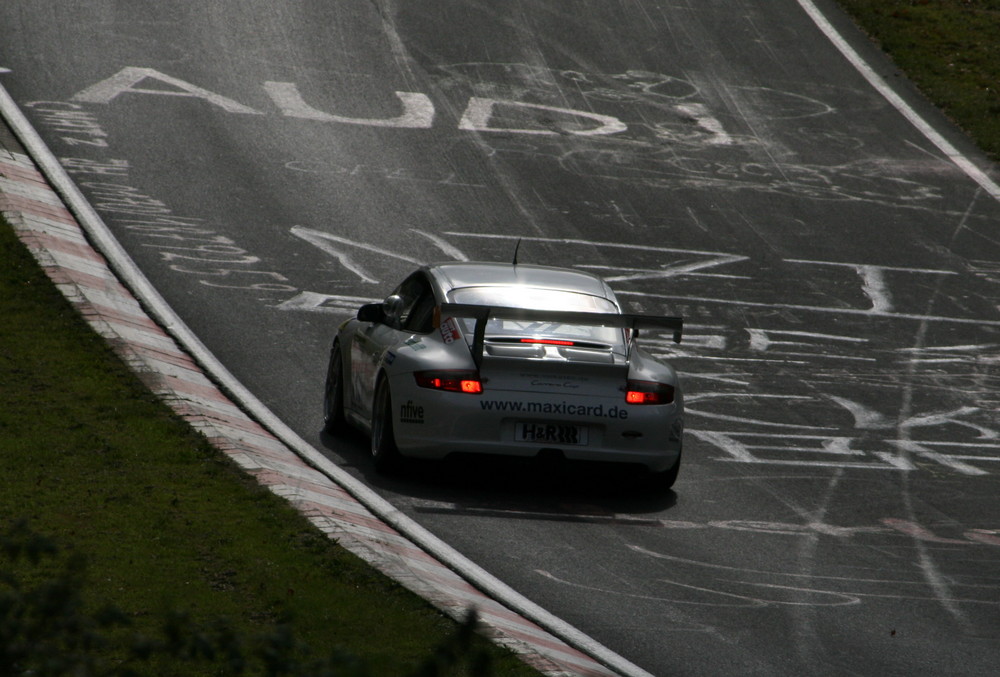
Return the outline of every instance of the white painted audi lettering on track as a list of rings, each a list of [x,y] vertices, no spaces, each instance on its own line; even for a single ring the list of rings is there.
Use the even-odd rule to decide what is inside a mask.
[[[327,432],[336,433],[349,423],[370,434],[374,465],[380,472],[398,468],[400,456],[439,459],[456,452],[531,457],[547,452],[572,460],[635,464],[649,469],[663,489],[674,485],[680,465],[684,419],[682,391],[674,368],[653,358],[636,344],[640,329],[671,330],[679,343],[683,324],[681,318],[624,314],[611,288],[599,277],[580,271],[531,265],[460,262],[421,267],[405,279],[382,303],[361,306],[355,318],[342,323],[332,344],[324,397],[324,419]]]

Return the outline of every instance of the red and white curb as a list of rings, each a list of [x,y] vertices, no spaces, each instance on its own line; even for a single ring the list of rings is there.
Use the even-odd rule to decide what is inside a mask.
[[[287,500],[324,532],[379,570],[458,620],[475,608],[485,633],[547,676],[650,677],[642,670],[531,602],[443,543],[323,456],[282,423],[227,372],[178,319],[127,256],[1,87],[0,111],[32,156],[0,150],[0,210],[49,276],[97,332],[107,340],[147,386],[261,484]],[[91,243],[91,238],[113,263],[115,271]]]

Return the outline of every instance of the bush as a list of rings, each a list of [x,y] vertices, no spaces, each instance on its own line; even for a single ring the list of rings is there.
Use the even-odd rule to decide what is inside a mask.
[[[197,675],[289,677],[367,677],[371,673],[357,657],[335,649],[323,658],[294,637],[289,625],[278,624],[266,634],[250,638],[241,637],[224,618],[200,624],[186,614],[172,611],[164,614],[160,636],[146,637],[134,631],[128,614],[112,606],[90,607],[85,601],[86,557],[63,548],[34,530],[23,520],[0,532],[0,675],[42,677],[138,677],[144,675]],[[430,654],[411,677],[442,677],[446,675],[489,676],[492,672],[489,657],[481,650],[474,650],[472,641],[476,623],[475,614],[470,614],[454,635]]]

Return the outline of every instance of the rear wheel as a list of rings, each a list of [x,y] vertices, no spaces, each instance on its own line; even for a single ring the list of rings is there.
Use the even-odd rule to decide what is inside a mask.
[[[331,351],[327,373],[324,394],[324,430],[328,433],[334,434],[342,431],[345,426],[344,401],[343,364],[339,343],[335,343]]]
[[[390,473],[398,468],[401,458],[394,439],[391,395],[387,381],[383,378],[378,384],[373,404],[373,414],[371,434],[371,451],[376,471],[382,473]]]

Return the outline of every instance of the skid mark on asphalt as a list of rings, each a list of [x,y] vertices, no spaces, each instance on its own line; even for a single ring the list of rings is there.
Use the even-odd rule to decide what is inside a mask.
[[[553,582],[570,587],[623,598],[675,604],[710,607],[761,608],[778,605],[845,606],[860,603],[860,599],[854,596],[838,593],[762,583],[755,584],[739,582],[729,582],[735,585],[741,585],[780,589],[795,594],[820,597],[828,596],[834,598],[827,602],[771,599],[687,584],[679,581],[657,578],[656,582],[688,592],[699,594],[705,599],[683,599],[677,595],[650,595],[619,591],[601,587],[572,582],[543,570],[536,570],[537,574]],[[711,601],[716,598],[720,601]]]
[[[840,526],[823,521],[826,508],[822,506],[814,511],[805,510],[783,499],[777,490],[768,490],[774,498],[802,516],[802,522],[792,522],[757,520],[714,520],[700,521],[642,517],[609,511],[597,506],[587,512],[573,511],[571,507],[556,503],[543,509],[519,509],[501,506],[477,506],[416,499],[409,501],[410,509],[415,513],[518,520],[552,521],[570,524],[589,524],[607,526],[636,527],[683,531],[704,530],[742,531],[770,535],[806,537],[810,539],[822,536],[843,540],[871,535],[892,536],[904,536],[924,543],[963,546],[985,546],[1000,547],[1000,529],[973,528],[964,530],[955,536],[944,536],[914,520],[886,516],[873,525]],[[738,478],[767,489],[767,482],[779,479],[812,479],[803,477],[779,477],[770,476],[762,478]],[[843,473],[836,473],[827,482],[831,493],[839,484]]]
[[[967,633],[972,631],[972,622],[963,610],[952,597],[949,581],[933,558],[924,541],[915,537],[916,564],[923,573],[926,581],[940,605]],[[902,402],[899,410],[897,432],[899,455],[905,458],[914,450],[911,429],[905,422],[913,420],[913,404],[914,396],[913,377],[917,371],[917,365],[912,362],[907,367],[907,373],[911,378],[907,379],[902,391]],[[904,474],[900,484],[903,503],[910,519],[914,519],[916,512],[914,505],[915,499],[910,478]],[[923,319],[918,326],[912,348],[918,351],[927,344],[928,321]],[[939,277],[930,294],[926,306],[926,315],[930,316],[941,293],[942,281]],[[963,216],[954,232],[950,244],[953,244],[963,227],[967,217]],[[995,439],[997,435],[996,431],[980,429],[980,436]]]
[[[785,599],[745,596],[746,602],[753,602],[755,606],[786,605],[840,606],[846,604],[856,604],[866,599],[891,599],[938,602],[943,600],[937,594],[920,594],[918,590],[927,590],[927,582],[920,577],[906,578],[865,578],[763,570],[693,560],[650,550],[641,546],[629,545],[629,549],[641,555],[675,564],[693,567],[699,570],[721,572],[743,576],[760,576],[768,582],[756,582],[744,580],[717,578],[720,588],[725,586],[763,588],[785,591],[796,594],[836,597],[840,600],[829,599],[824,601],[791,598]],[[846,589],[835,590],[773,584],[768,581],[782,579],[804,579]],[[953,604],[971,604],[1000,607],[1000,599],[994,594],[992,599],[981,597],[950,597],[946,600]],[[1000,593],[1000,584],[954,583],[956,589],[979,593]],[[700,590],[710,594],[741,596],[739,592],[709,588],[684,587],[694,590]],[[678,603],[717,605],[710,602],[669,598],[663,597],[662,601],[674,601]],[[883,589],[888,588],[916,588],[912,593]],[[669,585],[677,585],[675,581],[657,579]],[[618,594],[615,590],[606,589],[607,594]]]

